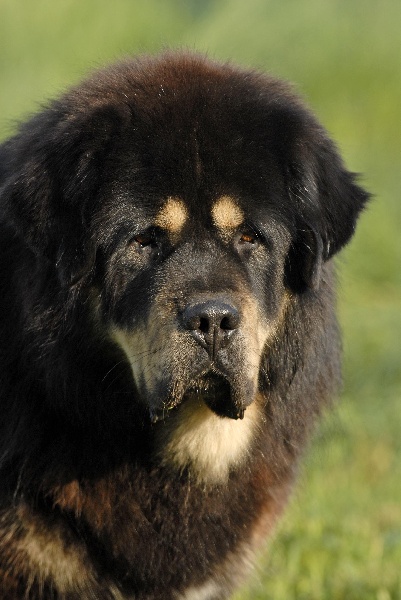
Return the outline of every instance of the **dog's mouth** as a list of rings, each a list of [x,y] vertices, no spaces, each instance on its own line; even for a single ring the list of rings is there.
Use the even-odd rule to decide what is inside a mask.
[[[183,403],[190,400],[194,400],[205,403],[217,416],[233,419],[243,419],[245,408],[242,403],[236,400],[232,386],[226,377],[218,373],[210,372],[192,381],[185,391],[180,402],[175,402],[168,406],[165,406],[152,415],[153,422],[163,420],[172,412],[173,412]]]
[[[242,419],[244,416],[244,408],[235,401],[230,383],[224,376],[216,373],[210,373],[191,383],[190,387],[185,392],[183,400],[196,398],[202,401],[216,414],[221,417],[225,417],[233,419]]]

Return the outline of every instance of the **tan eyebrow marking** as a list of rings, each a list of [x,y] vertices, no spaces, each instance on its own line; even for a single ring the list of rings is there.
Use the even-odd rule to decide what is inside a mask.
[[[215,203],[212,208],[212,218],[215,225],[220,229],[235,228],[242,224],[244,220],[244,215],[242,210],[234,199],[228,196],[221,196]]]
[[[158,226],[172,233],[176,233],[180,231],[186,222],[188,215],[187,209],[183,201],[179,198],[169,197],[156,216],[155,223]]]

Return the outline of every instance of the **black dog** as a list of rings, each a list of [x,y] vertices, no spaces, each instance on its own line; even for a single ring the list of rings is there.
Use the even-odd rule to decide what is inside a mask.
[[[0,147],[1,311],[0,368],[0,586],[2,599],[73,600],[199,600],[227,598],[247,572],[252,559],[284,507],[310,428],[339,381],[339,337],[334,308],[332,256],[351,238],[357,217],[368,197],[345,168],[326,133],[286,84],[260,74],[210,62],[201,56],[167,53],[160,57],[128,61],[98,73],[27,122],[14,137]]]

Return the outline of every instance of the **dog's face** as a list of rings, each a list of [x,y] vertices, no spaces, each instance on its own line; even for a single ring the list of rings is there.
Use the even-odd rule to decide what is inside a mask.
[[[154,423],[160,421],[158,443],[163,462],[173,463],[180,469],[190,464],[197,477],[206,482],[225,480],[231,467],[245,459],[262,415],[261,406],[264,402],[259,393],[259,381],[262,358],[282,324],[290,292],[285,285],[285,265],[291,242],[290,231],[263,197],[251,198],[240,171],[236,179],[214,175],[214,165],[224,149],[217,133],[209,145],[215,149],[202,164],[200,157],[178,189],[151,167],[141,167],[147,181],[158,180],[156,190],[132,188],[126,172],[118,182],[114,177],[106,196],[112,200],[104,202],[97,220],[100,224],[98,258],[101,321],[111,337],[121,349],[129,362],[140,402],[146,406]],[[202,169],[208,179],[208,185],[196,187],[197,169]],[[237,162],[244,159],[241,155],[230,157]],[[176,170],[185,168],[177,161]]]
[[[118,208],[119,214],[125,211],[126,236],[119,237],[115,231],[110,237],[119,243],[106,261],[107,294],[103,292],[106,320],[114,339],[123,349],[130,363],[138,394],[148,405],[155,419],[166,415],[169,410],[192,397],[200,398],[217,414],[223,417],[242,418],[246,408],[256,397],[262,352],[278,326],[285,307],[284,266],[290,240],[289,232],[271,215],[258,215],[239,197],[215,194],[194,200],[183,194],[179,196],[157,196],[148,202],[139,224],[137,210],[124,200],[124,208]],[[113,202],[112,213],[117,209]]]

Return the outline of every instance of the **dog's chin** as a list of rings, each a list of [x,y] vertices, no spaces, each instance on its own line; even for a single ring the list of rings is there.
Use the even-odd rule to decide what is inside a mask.
[[[244,404],[238,399],[234,389],[226,377],[218,373],[211,371],[191,381],[179,400],[176,398],[172,401],[163,405],[163,407],[152,412],[152,421],[156,422],[167,418],[176,411],[179,406],[190,400],[206,404],[210,410],[220,417],[232,419],[243,419],[245,408]]]

